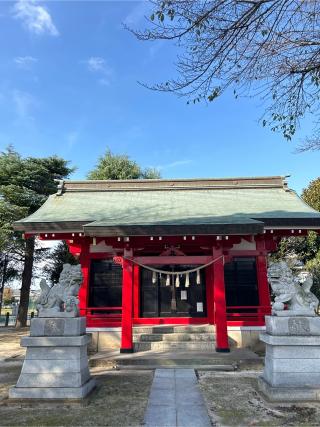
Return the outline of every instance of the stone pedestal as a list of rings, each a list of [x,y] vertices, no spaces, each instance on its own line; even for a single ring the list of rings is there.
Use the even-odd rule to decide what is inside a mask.
[[[320,400],[320,317],[310,317],[302,316],[288,317],[266,316],[266,333],[261,334],[260,338],[266,345],[265,367],[262,375],[258,381],[259,388],[267,397],[270,401],[315,401]]]
[[[9,397],[23,399],[77,399],[85,397],[95,386],[95,381],[90,376],[88,365],[87,349],[90,339],[86,334],[86,321],[85,317],[65,318],[35,318],[31,320],[30,336],[21,338],[21,346],[27,347],[25,359],[20,376],[16,385],[9,390]]]

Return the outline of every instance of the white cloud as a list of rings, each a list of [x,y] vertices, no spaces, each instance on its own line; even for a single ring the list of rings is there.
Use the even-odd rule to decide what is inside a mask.
[[[32,112],[37,105],[37,101],[36,100],[30,93],[21,91],[19,90],[14,90],[13,93],[12,98],[15,109],[15,111],[19,119],[26,120],[34,120],[33,115],[32,117]]]
[[[101,85],[108,86],[110,83],[110,79],[112,75],[113,71],[111,67],[108,66],[104,58],[100,57],[91,57],[84,61],[82,61],[86,64],[89,71],[96,74],[100,76],[99,80],[98,81]]]
[[[91,57],[86,61],[88,66],[89,71],[94,72],[98,72],[105,71],[106,67],[106,61],[101,57]]]
[[[50,14],[46,8],[38,4],[33,0],[20,0],[15,3],[13,10],[13,16],[17,19],[21,20],[25,28],[31,32],[39,35],[42,34],[48,34],[54,36],[58,36],[59,32],[54,24]]]
[[[166,164],[164,165],[160,165],[156,166],[156,169],[163,170],[163,169],[172,168],[174,167],[186,165],[192,163],[192,160],[188,159],[190,160],[178,160],[171,163]]]
[[[14,58],[15,65],[16,64],[19,68],[26,69],[31,69],[32,65],[39,61],[38,60],[38,59],[31,56],[22,56]]]

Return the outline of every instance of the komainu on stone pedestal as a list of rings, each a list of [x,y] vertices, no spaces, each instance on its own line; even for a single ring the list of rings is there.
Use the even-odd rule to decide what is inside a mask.
[[[308,401],[320,401],[320,318],[315,314],[319,301],[310,290],[312,285],[312,276],[308,273],[303,271],[295,276],[285,262],[270,265],[268,272],[269,281],[275,296],[275,301],[273,305],[272,316],[266,316],[266,333],[260,335],[260,339],[266,344],[265,367],[262,375],[258,381],[260,391],[271,401],[287,401],[291,402]]]
[[[21,338],[21,346],[27,347],[25,359],[20,376],[15,386],[9,389],[9,398],[22,399],[79,399],[85,397],[95,386],[95,381],[91,378],[88,365],[87,349],[90,339],[86,332],[86,318],[78,317],[79,313],[76,303],[77,295],[82,278],[80,266],[72,266],[66,263],[61,274],[59,284],[51,288],[42,285],[42,293],[38,301],[39,317],[31,320],[30,336]]]
[[[315,316],[319,303],[318,298],[310,291],[313,284],[312,274],[304,269],[300,266],[298,274],[294,275],[291,269],[285,261],[281,261],[276,263],[271,263],[268,269],[268,279],[275,297],[272,306],[272,314],[279,316],[298,316],[302,315],[309,316]]]
[[[63,269],[60,275],[59,282],[52,287],[48,286],[45,279],[42,279],[40,283],[41,290],[41,294],[37,301],[37,308],[39,312],[39,317],[79,317],[79,312],[78,307],[79,301],[77,297],[82,279],[81,265],[76,265],[64,264]]]

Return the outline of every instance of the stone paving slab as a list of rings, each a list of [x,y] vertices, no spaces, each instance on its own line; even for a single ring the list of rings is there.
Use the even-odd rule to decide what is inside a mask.
[[[144,425],[148,427],[162,427],[166,426],[175,427],[191,427],[193,426],[210,427],[211,424],[203,397],[199,388],[194,369],[183,369],[156,369],[147,407],[144,419]]]

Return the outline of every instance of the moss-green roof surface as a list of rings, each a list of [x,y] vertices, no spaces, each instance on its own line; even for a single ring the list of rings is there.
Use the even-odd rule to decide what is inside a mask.
[[[136,181],[133,188],[127,181],[117,182],[114,187],[112,182],[99,184],[90,181],[79,183],[67,182],[61,195],[52,195],[40,209],[32,215],[16,223],[16,229],[43,231],[55,224],[68,228],[77,228],[86,224],[90,227],[114,227],[125,226],[127,233],[128,227],[161,225],[162,226],[186,225],[191,226],[217,224],[253,224],[261,221],[265,224],[278,225],[320,226],[320,214],[309,207],[294,192],[287,189],[282,177],[265,178],[263,182],[257,178],[247,182],[243,179],[236,178],[228,181],[204,180],[169,181],[165,180],[149,181]]]

